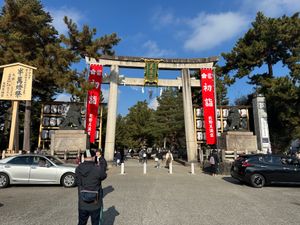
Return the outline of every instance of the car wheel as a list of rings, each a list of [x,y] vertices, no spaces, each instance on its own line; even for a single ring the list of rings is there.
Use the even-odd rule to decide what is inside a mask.
[[[76,181],[75,174],[71,173],[67,173],[63,175],[62,180],[62,185],[67,188],[74,187],[76,183]]]
[[[260,174],[253,174],[251,177],[250,181],[252,186],[256,188],[260,188],[264,186],[265,184],[265,180],[264,176],[263,176]]]
[[[9,178],[6,174],[2,173],[0,173],[0,188],[6,188],[9,184]]]

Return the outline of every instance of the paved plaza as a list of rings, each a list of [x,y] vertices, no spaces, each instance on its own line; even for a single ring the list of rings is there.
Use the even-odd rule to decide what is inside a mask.
[[[212,176],[202,173],[198,167],[194,176],[189,173],[190,168],[175,163],[173,167],[173,174],[168,174],[168,170],[164,168],[156,169],[153,161],[148,161],[147,174],[143,175],[143,167],[135,160],[127,160],[125,168],[126,175],[120,175],[120,167],[114,167],[109,169],[107,178],[103,184],[104,190],[104,211],[105,225],[219,225],[223,224],[234,225],[246,224],[271,225],[288,225],[299,224],[300,218],[300,186],[293,187],[279,186],[256,189],[249,186],[240,184],[228,176]],[[77,224],[77,188],[67,189],[60,186],[47,185],[47,186],[24,185],[20,186],[14,186],[4,189],[0,189],[0,225],[56,225]]]

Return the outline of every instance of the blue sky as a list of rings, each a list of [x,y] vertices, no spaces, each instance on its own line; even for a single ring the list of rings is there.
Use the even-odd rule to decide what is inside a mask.
[[[198,58],[214,56],[220,56],[221,53],[230,51],[238,39],[249,29],[257,11],[262,11],[266,16],[279,17],[285,14],[290,15],[300,10],[300,0],[177,0],[153,0],[149,1],[137,0],[120,1],[114,0],[107,1],[91,0],[87,1],[77,0],[42,0],[45,10],[50,12],[54,20],[53,24],[60,33],[66,33],[66,27],[61,19],[66,15],[71,18],[80,26],[86,24],[97,29],[97,35],[101,36],[115,32],[122,40],[115,49],[116,55],[125,56],[161,57],[170,58]],[[146,99],[151,107],[157,107],[156,96],[160,96],[161,88],[151,88],[154,98],[149,98],[149,88],[144,89],[136,87],[119,87],[118,112],[124,115],[128,112],[128,108],[134,105],[137,101]],[[228,95],[231,101],[252,91],[252,87],[246,84],[247,79],[242,79],[230,87]],[[130,77],[142,77],[143,70],[120,70],[121,74]],[[180,72],[174,72],[160,71],[160,78],[173,78],[180,76]],[[275,74],[281,75],[287,72],[279,64],[275,69]],[[103,84],[103,92],[106,99],[108,94],[108,86]],[[81,63],[78,67],[84,68],[85,64]],[[221,56],[219,64],[223,63]],[[4,1],[0,0],[2,6]],[[64,99],[66,95],[59,98]]]

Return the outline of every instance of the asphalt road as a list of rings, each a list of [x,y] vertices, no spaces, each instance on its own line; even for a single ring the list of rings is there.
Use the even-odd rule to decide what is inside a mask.
[[[176,164],[173,168],[173,174],[168,174],[167,169],[163,168],[158,169],[154,168],[154,162],[148,162],[147,175],[143,175],[143,167],[135,161],[127,161],[125,168],[126,175],[120,175],[120,167],[109,168],[107,180],[103,183],[104,191],[104,213],[105,225],[207,225],[243,225],[272,225],[287,225],[300,224],[300,186],[291,187],[287,186],[265,187],[261,189],[256,189],[249,186],[240,184],[228,176],[220,176],[214,177],[201,173],[200,169],[196,168],[196,175],[189,174],[189,168]],[[23,185],[21,186],[14,186],[4,189],[0,189],[0,225],[58,225],[77,224],[77,188],[68,189],[58,186],[47,186]]]

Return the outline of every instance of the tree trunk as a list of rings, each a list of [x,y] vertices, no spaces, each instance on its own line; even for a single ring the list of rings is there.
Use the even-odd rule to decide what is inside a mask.
[[[273,77],[273,72],[272,63],[268,63],[268,65],[269,77]]]
[[[164,149],[166,149],[166,145],[167,139],[168,138],[164,137],[164,144],[163,142]]]
[[[28,154],[30,151],[30,133],[31,115],[31,101],[26,101],[25,111],[24,126],[24,131],[23,146],[23,150],[27,152]]]

